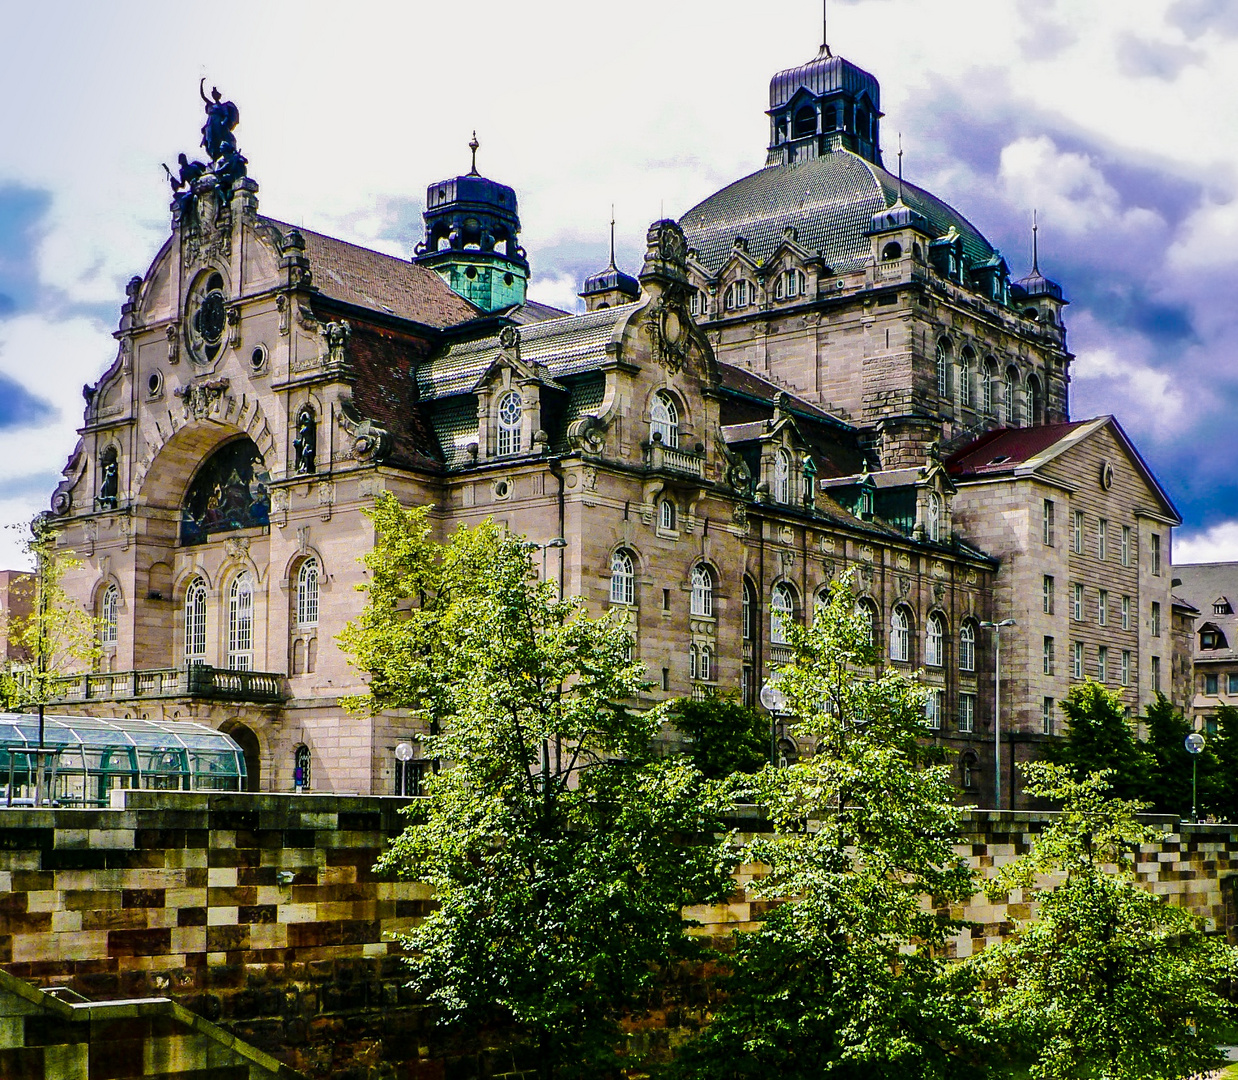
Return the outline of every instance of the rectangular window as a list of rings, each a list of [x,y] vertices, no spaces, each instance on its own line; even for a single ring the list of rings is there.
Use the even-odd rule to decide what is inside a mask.
[[[1120,681],[1122,686],[1130,686],[1131,651],[1123,650],[1121,655],[1120,674]]]
[[[1152,602],[1151,609],[1151,634],[1155,637],[1159,637],[1161,632],[1161,606],[1159,602]]]
[[[1098,681],[1102,683],[1106,682],[1108,673],[1107,669],[1108,649],[1106,646],[1099,646],[1098,650],[1097,669]]]
[[[752,668],[749,666],[743,666],[741,672],[741,691],[743,704],[750,708],[755,707],[755,686],[752,674]]]
[[[1160,537],[1158,534],[1151,534],[1150,540],[1151,544],[1152,568],[1152,575],[1159,576],[1161,572],[1161,560]]]
[[[1238,674],[1232,673],[1228,675],[1228,693],[1231,695],[1238,695]]]
[[[1121,565],[1128,568],[1131,564],[1131,530],[1129,526],[1123,525],[1121,531]]]
[[[1053,500],[1045,499],[1043,503],[1043,530],[1042,534],[1044,546],[1053,546],[1055,542],[1055,506]]]
[[[1054,735],[1054,698],[1050,697],[1044,697],[1042,703],[1042,733],[1046,735]]]
[[[1051,676],[1055,674],[1055,662],[1054,639],[1052,636],[1045,636],[1043,640],[1043,674]]]
[[[662,604],[663,611],[670,611],[670,589],[665,588],[662,590],[663,598],[663,606]]]
[[[1084,586],[1080,583],[1073,584],[1073,616],[1076,621],[1083,621],[1084,617]]]
[[[1130,597],[1124,595],[1121,599],[1121,623],[1123,631],[1131,629],[1130,622]]]
[[[1097,548],[1098,557],[1102,562],[1107,559],[1107,519],[1098,519]]]
[[[930,690],[926,698],[925,707],[925,713],[927,725],[930,729],[939,730],[941,726],[941,718],[944,699],[944,690]]]
[[[1098,595],[1098,624],[1103,627],[1107,625],[1108,605],[1108,594],[1107,590],[1099,590]]]
[[[1072,677],[1080,680],[1084,678],[1084,646],[1082,642],[1073,642],[1073,651]]]
[[[1043,612],[1050,615],[1054,614],[1054,578],[1050,575],[1044,575],[1042,585],[1042,602]]]
[[[1073,549],[1075,553],[1082,554],[1084,549],[1084,515],[1082,511],[1075,510],[1073,516]]]
[[[670,674],[670,669],[665,667],[661,669],[661,688],[664,692],[669,690]]]
[[[972,733],[974,729],[975,707],[975,695],[970,693],[961,693],[959,699],[958,731],[962,733]]]
[[[1215,697],[1218,693],[1218,676],[1215,674],[1208,674],[1204,676],[1204,694]]]
[[[1155,692],[1160,692],[1161,688],[1161,665],[1159,656],[1153,656],[1151,659],[1151,689]]]

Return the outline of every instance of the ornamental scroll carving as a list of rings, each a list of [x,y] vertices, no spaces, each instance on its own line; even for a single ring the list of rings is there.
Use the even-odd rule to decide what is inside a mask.
[[[361,463],[380,463],[386,460],[392,447],[392,440],[390,432],[375,421],[363,416],[350,398],[340,398],[339,425],[352,437],[351,456]]]
[[[222,378],[175,388],[174,395],[182,399],[186,418],[201,419],[208,417],[222,399],[229,386],[229,379]]]

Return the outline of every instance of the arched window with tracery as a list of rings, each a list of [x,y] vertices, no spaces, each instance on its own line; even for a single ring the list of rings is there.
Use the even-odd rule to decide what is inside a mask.
[[[662,500],[660,504],[659,515],[659,525],[662,530],[669,531],[674,531],[676,527],[676,508],[674,502],[668,498]]]
[[[1017,401],[1018,379],[1017,369],[1011,367],[1006,370],[1003,387],[1003,395],[1004,423],[1008,426],[1015,426],[1017,422]]]
[[[1043,411],[1043,398],[1039,378],[1033,373],[1028,376],[1025,393],[1026,405],[1026,419],[1029,427],[1044,422]]]
[[[894,609],[891,618],[890,646],[889,653],[891,661],[909,662],[911,653],[911,621],[906,608],[899,606]]]
[[[818,589],[814,598],[813,623],[816,624],[828,607],[830,599],[830,593],[829,586],[825,585]]]
[[[938,341],[936,348],[936,369],[938,397],[945,398],[949,396],[949,368],[952,349],[948,339],[943,338]]]
[[[611,570],[610,603],[630,605],[634,603],[634,567],[632,559],[628,553],[621,549],[615,552],[612,557]]]
[[[929,617],[926,628],[925,649],[925,665],[932,667],[941,667],[944,661],[945,626],[942,617],[935,613]]]
[[[105,647],[111,647],[118,644],[119,605],[120,595],[118,587],[114,584],[108,584],[100,597],[99,612],[99,632],[100,644]]]
[[[786,504],[791,502],[791,455],[785,450],[779,450],[775,456],[773,474],[773,492],[774,498],[777,502]]]
[[[755,588],[749,579],[745,577],[743,583],[742,614],[742,637],[746,642],[753,638],[754,616],[757,609],[756,594]]]
[[[229,590],[228,609],[228,668],[236,670],[252,670],[254,645],[253,626],[254,586],[252,574],[247,570],[242,570],[233,580]]]
[[[294,785],[297,790],[306,791],[311,788],[311,756],[308,746],[301,744],[296,747],[294,753]]]
[[[937,492],[930,491],[927,498],[926,515],[926,531],[928,539],[933,542],[939,542],[941,534],[941,520],[942,510],[941,499]]]
[[[971,347],[964,347],[961,353],[959,376],[959,395],[960,405],[969,409],[972,405],[972,378],[975,367],[975,355]]]
[[[699,565],[693,568],[691,579],[691,614],[697,616],[712,617],[713,585],[713,579],[711,571],[705,565]]]
[[[788,629],[794,620],[795,606],[795,597],[791,588],[786,582],[780,582],[773,587],[770,603],[770,642],[776,645],[786,644],[788,639]]]
[[[993,361],[991,357],[986,361],[983,376],[983,410],[985,414],[991,416],[995,414],[995,386],[997,378],[996,367]]]
[[[659,391],[655,396],[651,409],[651,437],[660,436],[661,443],[666,447],[677,448],[679,444],[679,424],[677,408],[674,401],[669,394]]]
[[[498,435],[497,444],[497,454],[502,456],[520,453],[522,446],[522,429],[523,402],[520,393],[513,390],[503,395],[498,403],[497,418]]]
[[[302,627],[316,626],[318,622],[320,573],[318,561],[314,558],[307,558],[301,563],[297,576],[297,626]]]
[[[207,631],[207,588],[202,578],[196,576],[190,583],[186,591],[184,615],[184,657],[186,665],[202,664],[206,663]]]
[[[975,668],[975,655],[976,627],[973,622],[967,621],[961,627],[959,633],[959,670],[965,672],[973,672]]]
[[[857,602],[857,612],[863,616],[867,624],[866,643],[870,646],[876,646],[877,642],[878,612],[875,605],[871,600],[862,599]]]

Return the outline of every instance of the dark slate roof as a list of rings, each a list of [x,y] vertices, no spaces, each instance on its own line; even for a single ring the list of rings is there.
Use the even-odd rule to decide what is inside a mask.
[[[526,325],[531,323],[571,316],[572,313],[546,304],[531,300],[527,300],[524,304],[514,306],[502,312],[503,317],[519,325]]]
[[[795,228],[799,246],[820,254],[833,273],[840,274],[860,269],[871,256],[869,233],[874,215],[894,205],[899,196],[898,178],[850,151],[836,150],[808,161],[767,167],[733,183],[698,204],[679,218],[689,246],[704,267],[715,275],[730,256],[736,236],[747,239],[749,255],[759,263],[769,258],[783,241],[785,228]],[[930,222],[934,234],[943,235],[952,227],[959,231],[965,255],[976,265],[991,259],[996,251],[974,227],[954,209],[928,192],[903,182],[903,202]]]
[[[479,317],[478,310],[455,292],[432,270],[405,260],[268,218],[261,221],[285,234],[295,229],[305,238],[305,253],[309,260],[313,284],[323,297],[435,328],[444,328]]]
[[[722,389],[772,403],[779,393],[785,393],[791,410],[821,421],[849,428],[849,424],[815,405],[806,401],[784,387],[770,381],[744,368],[719,361],[717,365]]]
[[[880,108],[880,85],[875,77],[844,58],[823,51],[807,63],[775,73],[770,83],[770,106],[772,110],[792,99],[801,87],[818,97],[841,91],[853,96],[866,93],[875,108]]]
[[[612,340],[617,328],[638,305],[628,304],[579,315],[551,319],[520,326],[519,357],[527,365],[543,365],[551,378],[594,370],[607,361],[606,345]],[[501,348],[498,331],[472,339],[456,342],[416,369],[420,400],[432,400],[472,392],[477,382],[498,356]]]
[[[996,428],[954,453],[945,463],[951,477],[964,478],[1011,473],[1020,465],[1049,449],[1072,431],[1095,422],[1082,421],[1020,428]]]

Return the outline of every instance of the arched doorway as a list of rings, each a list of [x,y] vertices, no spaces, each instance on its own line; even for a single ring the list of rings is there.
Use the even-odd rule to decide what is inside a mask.
[[[246,770],[245,790],[251,792],[261,792],[261,751],[258,737],[250,728],[240,721],[230,721],[220,726],[220,730],[232,737],[241,748],[244,755]]]

